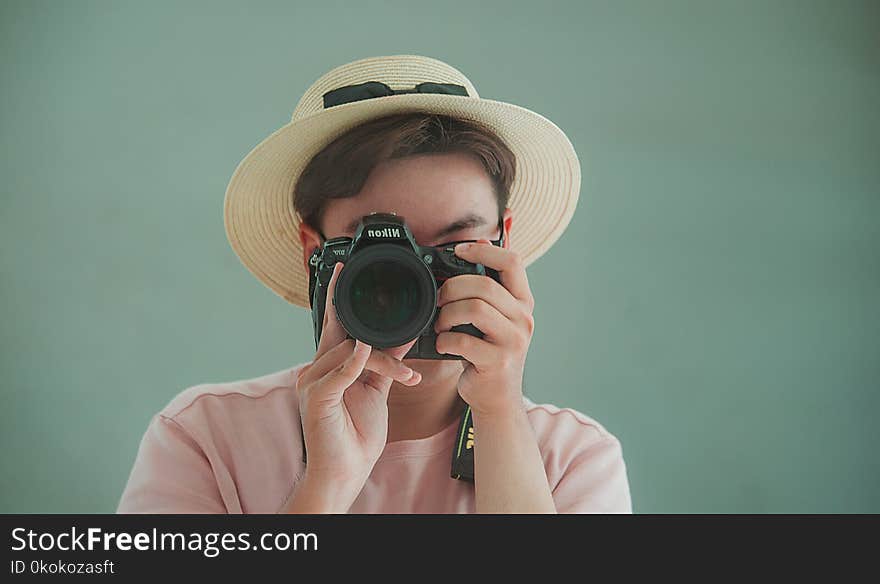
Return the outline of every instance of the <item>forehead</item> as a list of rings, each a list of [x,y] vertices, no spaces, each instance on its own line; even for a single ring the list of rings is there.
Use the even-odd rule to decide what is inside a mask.
[[[485,168],[477,158],[466,153],[422,155],[384,162],[374,169],[360,192],[352,198],[331,200],[327,205],[323,221],[324,233],[329,237],[345,234],[351,223],[372,212],[392,212],[404,218],[417,240],[424,239],[429,234],[469,214],[483,217],[489,226],[498,222],[498,206],[492,182]]]

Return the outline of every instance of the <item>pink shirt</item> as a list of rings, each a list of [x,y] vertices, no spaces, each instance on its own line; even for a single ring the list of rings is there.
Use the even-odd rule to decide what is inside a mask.
[[[295,391],[295,371],[300,365],[248,380],[197,385],[183,391],[152,419],[140,444],[131,474],[118,506],[118,513],[275,513],[282,507],[304,470],[298,402]],[[546,404],[538,405],[524,397],[529,420],[535,432],[558,512],[574,513],[632,513],[630,493],[620,441],[596,421],[579,412]],[[450,464],[459,421],[427,438],[388,443],[350,513],[471,513],[475,511],[473,483],[450,478]]]

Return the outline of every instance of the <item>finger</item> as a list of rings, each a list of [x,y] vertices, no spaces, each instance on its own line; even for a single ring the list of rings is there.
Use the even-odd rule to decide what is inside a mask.
[[[472,324],[484,334],[488,341],[501,345],[509,344],[504,341],[516,339],[521,334],[514,323],[490,304],[483,300],[469,298],[449,303],[442,307],[435,322],[434,329],[437,333],[448,331],[454,326],[468,323]]]
[[[311,363],[308,370],[303,373],[300,378],[300,385],[305,386],[321,378],[331,370],[341,365],[353,352],[356,344],[354,339],[346,339],[335,346],[331,347],[321,356],[317,356]]]
[[[382,350],[383,351],[373,351],[371,358],[376,360],[375,366],[369,361],[361,378],[365,386],[370,387],[378,391],[387,399],[393,380],[407,386],[416,386],[422,381],[422,374],[412,369],[400,360]]]
[[[366,371],[362,378],[364,384],[377,390],[387,399],[392,383],[388,377],[381,376],[371,371]],[[408,352],[418,339],[417,338],[403,345],[395,347],[383,349],[373,353],[379,355],[383,355],[392,361],[400,364],[408,368],[402,361],[403,356]],[[398,378],[395,380],[407,386],[414,386],[419,384],[422,379],[421,373],[413,370],[412,376],[405,379]]]
[[[455,254],[463,259],[472,263],[480,263],[499,272],[501,283],[515,298],[527,303],[528,306],[533,307],[534,301],[529,287],[524,264],[520,255],[511,249],[503,248],[487,243],[463,243],[455,246]]]
[[[294,385],[299,386],[302,378],[307,371],[312,367],[312,363],[308,363],[303,366],[297,369],[294,376]]]
[[[331,370],[311,385],[309,390],[319,399],[325,399],[335,403],[341,401],[344,391],[355,382],[362,373],[372,351],[372,346],[356,341],[352,353],[339,365]]]
[[[507,352],[484,340],[466,333],[456,332],[443,332],[437,335],[435,345],[438,353],[459,355],[474,365],[478,371],[487,369],[494,364],[501,362]]]
[[[387,400],[393,380],[377,373],[365,369],[359,378],[364,387],[371,389],[379,393],[382,397],[382,398]]]
[[[371,351],[363,370],[373,371],[382,376],[407,384],[416,384],[422,379],[419,375],[402,362],[380,351]],[[332,348],[324,355],[312,363],[310,370],[301,377],[300,384],[303,388],[320,379],[341,365],[353,352],[356,342],[351,339],[347,339],[337,346]]]
[[[377,390],[386,400],[394,380],[406,386],[414,386],[421,382],[422,377],[419,372],[411,370],[412,372],[404,378],[403,376],[393,379],[374,370],[370,370],[370,365],[369,361],[360,379],[366,387]],[[374,351],[373,355],[379,354],[379,351]]]
[[[482,299],[489,303],[508,318],[514,321],[519,320],[525,311],[521,302],[512,295],[503,285],[491,278],[475,274],[462,274],[447,279],[440,287],[438,291],[438,306],[442,307],[449,303],[470,298]]]
[[[328,286],[328,291],[326,297],[322,330],[318,348],[316,352],[316,357],[322,355],[332,347],[337,345],[348,337],[347,333],[339,321],[333,301],[335,290],[335,286],[343,266],[343,262],[337,262],[334,266]]]
[[[421,375],[409,367],[401,361],[381,351],[374,350],[371,354],[365,367],[366,371],[374,373],[381,377],[397,381],[405,385],[414,385],[421,381]],[[368,376],[374,379],[376,376]]]

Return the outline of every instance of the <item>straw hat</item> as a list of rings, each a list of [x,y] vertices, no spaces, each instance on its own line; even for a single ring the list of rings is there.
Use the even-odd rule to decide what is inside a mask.
[[[494,130],[515,154],[517,165],[508,203],[517,224],[509,243],[528,265],[548,250],[568,225],[577,204],[581,177],[579,161],[570,140],[552,121],[523,107],[480,97],[472,83],[458,70],[442,61],[418,55],[396,55],[362,59],[333,68],[308,88],[293,112],[292,121],[268,136],[243,158],[229,181],[225,198],[224,219],[227,239],[243,264],[270,289],[293,305],[309,307],[308,274],[304,269],[302,247],[298,234],[300,218],[294,209],[293,193],[298,177],[312,157],[338,136],[370,119],[394,113],[415,111],[442,114],[475,121]],[[367,82],[384,82],[392,91]],[[412,92],[418,84],[427,82],[420,92]]]

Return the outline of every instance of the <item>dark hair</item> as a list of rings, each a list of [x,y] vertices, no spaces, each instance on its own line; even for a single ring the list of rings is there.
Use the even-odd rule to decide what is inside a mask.
[[[484,166],[492,181],[497,199],[500,218],[507,204],[516,168],[516,158],[508,146],[490,129],[476,122],[443,115],[420,112],[390,115],[370,120],[349,130],[332,141],[312,158],[300,176],[294,188],[293,197],[294,207],[304,223],[319,230],[327,200],[349,198],[359,193],[374,168],[383,161],[424,154],[465,153],[476,157]]]

